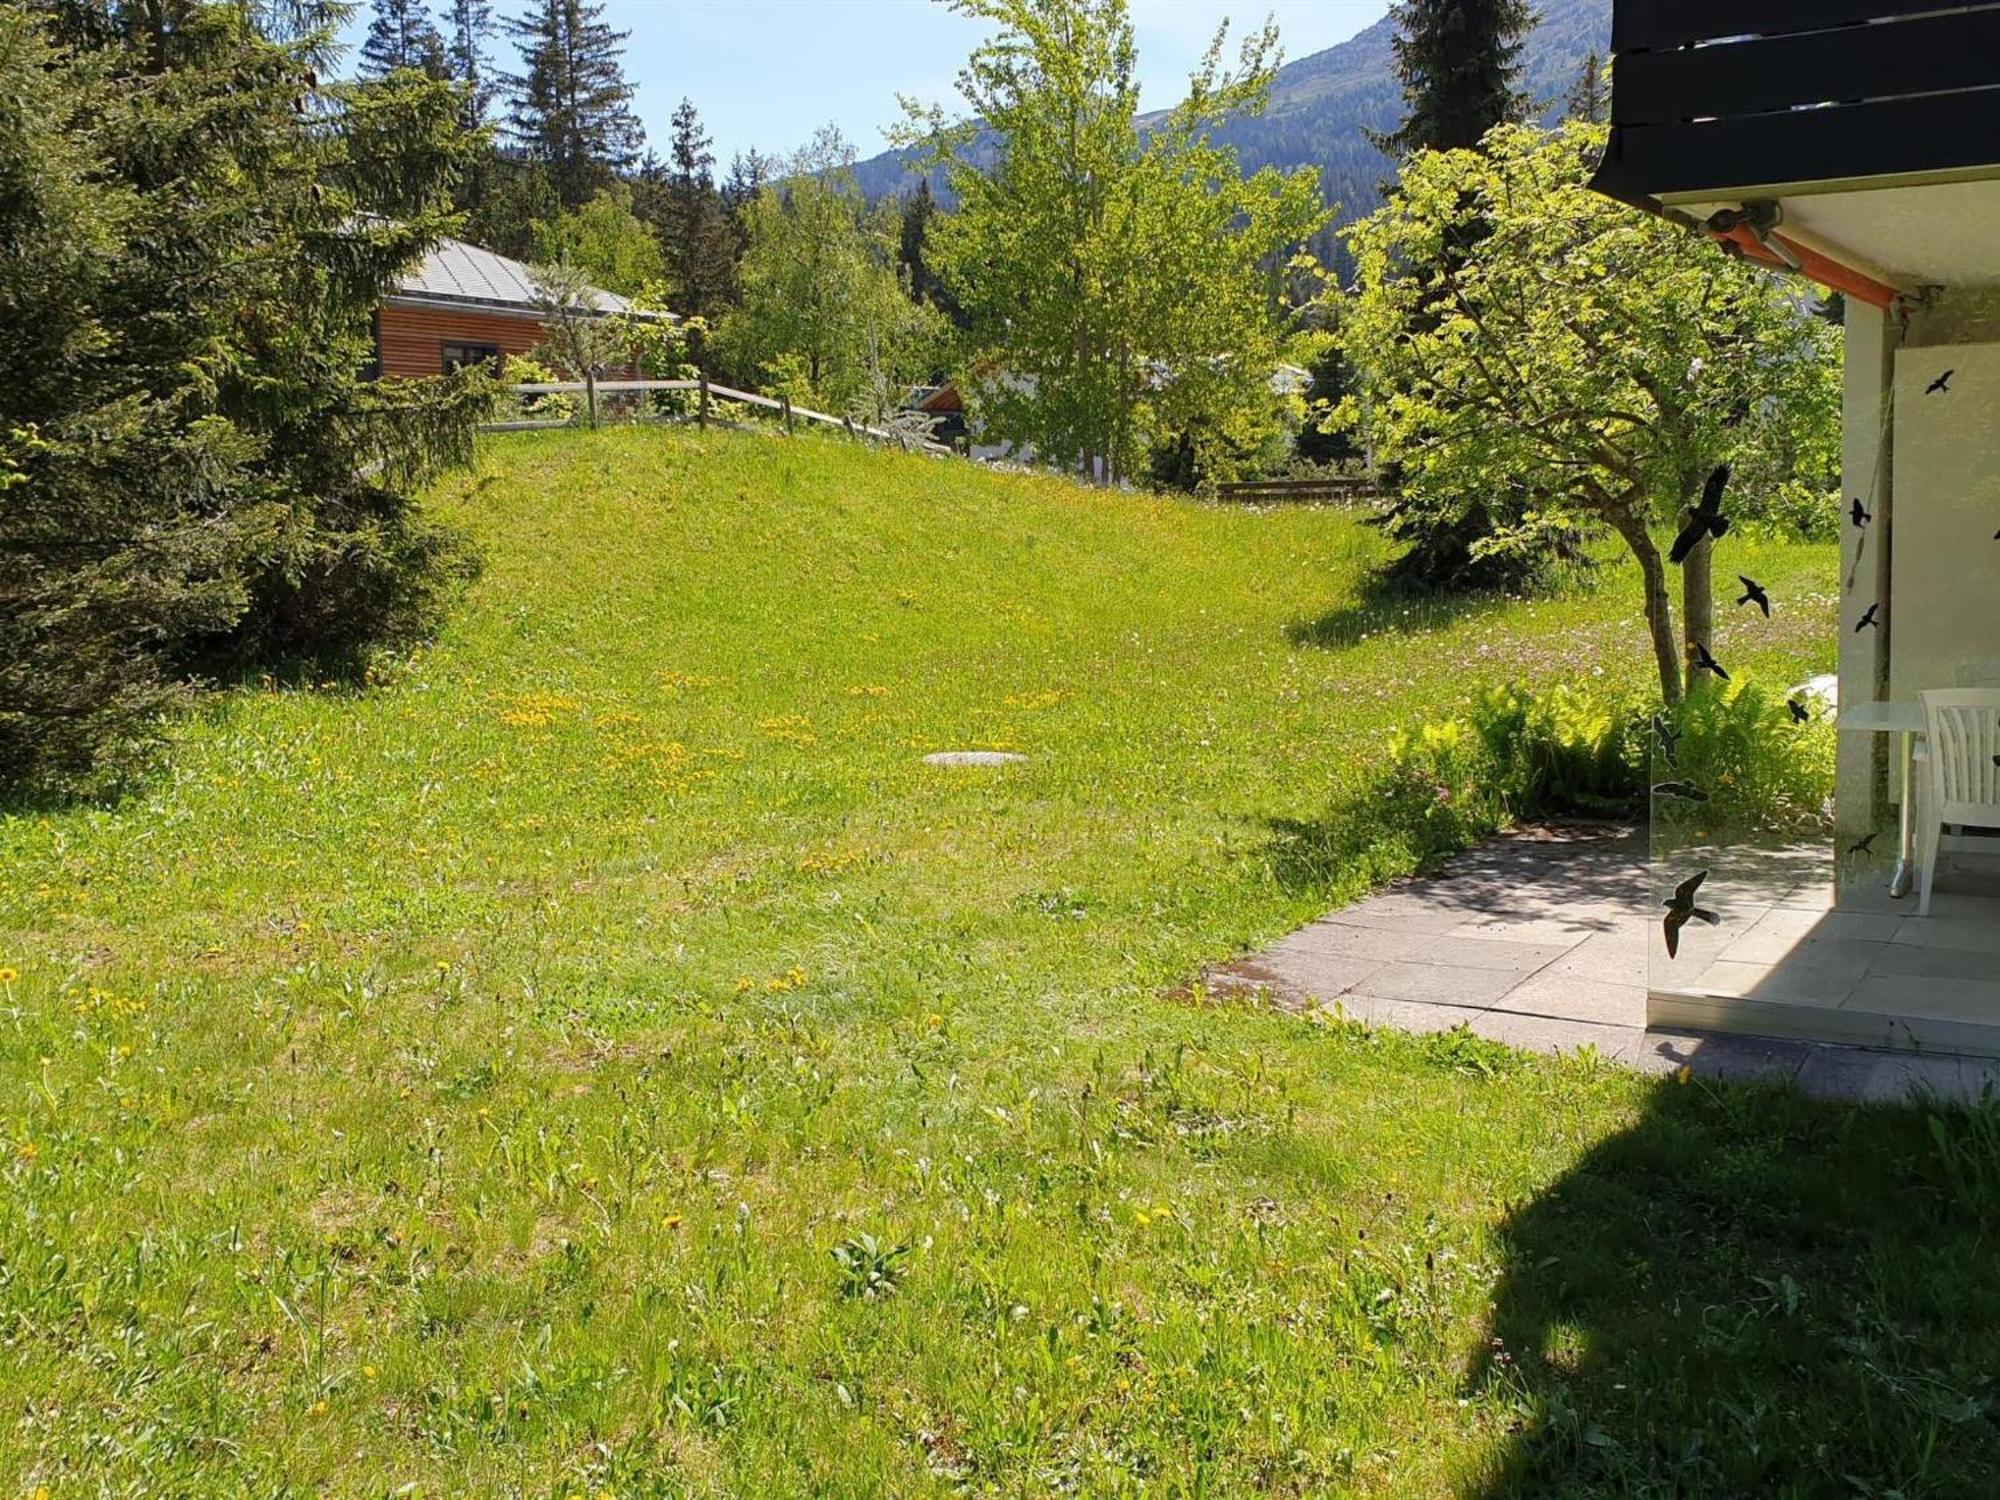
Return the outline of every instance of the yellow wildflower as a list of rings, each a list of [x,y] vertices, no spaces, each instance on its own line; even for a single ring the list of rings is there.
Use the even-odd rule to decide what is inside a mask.
[[[18,971],[10,966],[0,966],[0,984],[11,984],[18,979]]]

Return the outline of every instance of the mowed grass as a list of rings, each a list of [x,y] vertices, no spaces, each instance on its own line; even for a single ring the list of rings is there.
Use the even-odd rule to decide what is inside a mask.
[[[1992,1403],[2000,1353],[2000,1134],[1992,1115],[1845,1110],[1766,1091],[1652,1085],[1585,1059],[1524,1058],[1460,1035],[1422,1040],[1189,1001],[1186,981],[1408,862],[1394,827],[1354,870],[1298,872],[1282,836],[1366,783],[1389,725],[1459,706],[1481,682],[1629,677],[1645,658],[1628,575],[1571,598],[1428,612],[1359,603],[1380,537],[1333,511],[1223,511],[802,439],[610,431],[501,438],[437,502],[481,541],[488,567],[436,645],[366,690],[238,690],[180,729],[158,782],[120,805],[0,820],[0,1483],[22,1493],[445,1495],[1991,1494],[2000,1481]],[[1730,614],[1720,657],[1776,684],[1832,664],[1832,551],[1734,542],[1779,604],[1771,625]],[[1027,762],[993,771],[925,767],[940,748],[1019,749]]]

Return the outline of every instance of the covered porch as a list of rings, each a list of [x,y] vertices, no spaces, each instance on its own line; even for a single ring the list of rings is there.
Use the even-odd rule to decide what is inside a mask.
[[[1687,921],[1672,954],[1657,940],[1648,953],[1649,1025],[2000,1056],[2000,726],[2000,108],[2000,3],[1943,8],[1923,0],[1832,0],[1810,7],[1767,1],[1618,0],[1614,14],[1613,134],[1594,187],[1714,237],[1720,253],[1740,254],[1841,292],[1844,301],[1845,375],[1835,837],[1810,849],[1700,825],[1681,808],[1656,804],[1650,866],[1654,912],[1703,871],[1693,903],[1719,921]],[[1917,910],[1926,874],[1934,885],[1927,916]]]

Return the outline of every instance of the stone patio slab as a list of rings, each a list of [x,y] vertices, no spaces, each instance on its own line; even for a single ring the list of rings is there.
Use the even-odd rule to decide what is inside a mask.
[[[1733,1024],[1732,1005],[1756,1016],[1866,1015],[1883,1006],[1937,1012],[1942,1035],[1970,1015],[2000,1016],[2000,940],[1991,908],[1938,906],[1931,919],[1914,919],[1908,903],[1858,901],[1865,910],[1830,911],[1824,849],[1756,851],[1711,903],[1726,919],[1719,929],[1689,923],[1677,962],[1666,963],[1652,911],[1657,881],[1638,830],[1537,830],[1493,841],[1427,878],[1412,880],[1307,925],[1265,951],[1211,972],[1217,987],[1253,988],[1278,1005],[1340,1013],[1368,1024],[1426,1033],[1461,1025],[1508,1045],[1554,1053],[1592,1045],[1605,1058],[1649,1074],[1792,1083],[1817,1095],[1899,1103],[1914,1088],[1966,1099],[2000,1077],[2000,1060],[1874,1050],[1911,1042],[1907,1029],[1870,1025],[1853,1046],[1750,1035],[1646,1030],[1647,1011],[1663,996],[1712,994],[1724,998],[1685,1005],[1681,1024]]]

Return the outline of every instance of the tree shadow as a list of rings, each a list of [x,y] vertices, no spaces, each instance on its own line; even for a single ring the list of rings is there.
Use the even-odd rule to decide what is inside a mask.
[[[2000,1490],[2000,1102],[1869,1107],[1813,1102],[1791,1089],[1700,1080],[1660,1085],[1635,1125],[1599,1145],[1558,1181],[1510,1214],[1498,1236],[1505,1268],[1496,1290],[1490,1340],[1474,1358],[1474,1390],[1515,1407],[1514,1433],[1485,1482],[1466,1491],[1480,1500],[1591,1496],[1992,1496]]]
[[[1348,798],[1330,815],[1320,819],[1266,818],[1267,840],[1262,853],[1279,885],[1289,893],[1361,893],[1385,880],[1415,876],[1404,888],[1440,909],[1461,911],[1468,919],[1524,917],[1564,905],[1584,908],[1615,901],[1642,910],[1648,893],[1646,831],[1642,825],[1608,819],[1568,819],[1526,824],[1497,839],[1478,815],[1434,802],[1416,806],[1384,793],[1370,805]],[[1429,880],[1449,861],[1448,877]]]
[[[1321,615],[1288,623],[1284,628],[1286,638],[1293,646],[1323,649],[1345,649],[1367,638],[1385,635],[1410,636],[1426,634],[1499,611],[1513,601],[1512,596],[1498,592],[1439,593],[1410,591],[1385,581],[1380,574],[1372,574],[1363,582],[1355,598]]]

